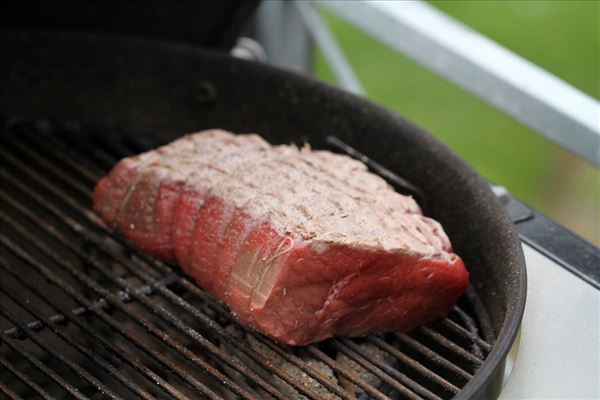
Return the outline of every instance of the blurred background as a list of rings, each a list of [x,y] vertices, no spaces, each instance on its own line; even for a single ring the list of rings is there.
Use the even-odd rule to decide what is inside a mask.
[[[492,182],[505,186],[516,196],[598,246],[600,246],[600,171],[590,164],[577,158],[489,105],[392,50],[326,11],[321,10],[321,14],[338,40],[362,83],[370,99],[401,114],[431,132],[475,167],[477,171]],[[600,2],[594,1],[429,1],[432,5],[595,98],[600,99]],[[335,84],[335,79],[322,55],[318,53],[315,70],[317,77]]]

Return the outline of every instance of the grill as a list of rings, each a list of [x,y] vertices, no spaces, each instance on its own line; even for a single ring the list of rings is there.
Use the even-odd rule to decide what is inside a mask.
[[[96,183],[120,158],[152,148],[174,138],[166,134],[123,132],[113,127],[90,127],[74,123],[22,118],[5,124],[1,154],[1,258],[0,311],[2,380],[0,390],[10,398],[32,397],[53,398],[207,398],[280,399],[299,398],[452,399],[481,367],[495,340],[487,314],[472,287],[446,319],[406,334],[397,332],[356,339],[338,338],[305,347],[294,348],[280,345],[237,324],[223,305],[202,290],[174,266],[164,264],[136,251],[109,232],[91,209],[91,191]],[[416,190],[408,183],[337,139],[329,137],[330,148],[363,159],[371,169],[402,190]]]

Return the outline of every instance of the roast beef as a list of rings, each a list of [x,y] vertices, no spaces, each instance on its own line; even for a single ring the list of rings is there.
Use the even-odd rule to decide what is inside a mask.
[[[158,149],[121,160],[97,185],[94,192],[94,206],[107,225],[142,250],[159,259],[178,264],[204,288],[225,303],[242,324],[287,344],[302,345],[336,335],[353,336],[393,330],[407,331],[417,326],[443,317],[464,292],[468,282],[468,274],[461,259],[452,252],[450,243],[439,223],[423,215],[414,199],[399,194],[381,178],[369,172],[364,164],[346,156],[289,145],[272,146],[255,134],[236,135],[220,130],[211,130],[185,136]]]

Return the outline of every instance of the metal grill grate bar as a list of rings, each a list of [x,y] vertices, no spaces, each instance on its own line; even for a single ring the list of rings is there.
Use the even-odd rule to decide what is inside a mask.
[[[253,398],[247,392],[190,351],[184,346],[176,341],[167,333],[158,328],[146,319],[128,311],[114,294],[101,287],[82,273],[68,261],[62,259],[58,256],[42,242],[31,236],[26,237],[38,249],[77,278],[90,289],[106,300],[108,304],[128,314],[138,323],[148,331],[169,345],[205,371],[223,378],[223,383],[244,398]],[[79,295],[76,290],[47,268],[43,266],[29,255],[22,249],[7,238],[1,237],[1,242],[18,256],[33,266],[47,278],[105,321],[111,321],[110,325],[119,326],[118,322],[104,314],[103,310],[93,307],[93,303]],[[152,354],[162,363],[177,371],[180,376],[202,393],[213,399],[219,399],[219,396],[181,367],[174,363],[158,352],[150,350]],[[1,213],[1,219],[15,230],[24,232],[18,223]],[[124,284],[123,288],[143,303],[147,304],[147,299],[142,295],[138,294],[131,288]]]
[[[407,398],[413,400],[422,400],[424,392],[426,397],[429,394],[427,390],[415,393],[410,390],[408,386],[413,386],[411,380],[407,379],[404,375],[401,380],[395,379],[386,373],[387,372],[394,371],[395,370],[384,363],[379,363],[380,361],[361,350],[360,354],[357,350],[358,346],[350,347],[344,342],[335,339],[331,341],[335,348],[347,356],[377,377],[391,386]],[[386,366],[385,371],[381,369],[381,364]],[[417,384],[413,387],[421,386]]]
[[[383,340],[379,337],[371,335],[367,337],[367,340],[383,349],[398,359],[405,364],[418,371],[423,376],[436,383],[448,391],[455,394],[459,392],[460,389],[421,364],[417,362]]]
[[[370,168],[374,170],[388,181],[393,183],[396,188],[402,192],[411,195],[417,199],[419,204],[425,204],[426,197],[420,188],[384,167],[375,161],[366,156],[334,136],[329,135],[326,139],[327,143],[335,149],[361,161]]]
[[[426,398],[434,400],[441,400],[439,396],[436,395],[413,380],[395,369],[390,367],[388,364],[374,357],[364,350],[351,340],[345,339],[339,339],[344,345],[385,372],[393,378],[401,382],[416,393]]]
[[[145,391],[139,386],[122,374],[120,370],[95,354],[93,350],[82,345],[69,334],[65,332],[55,323],[46,324],[44,321],[44,315],[33,303],[25,304],[18,298],[20,297],[13,289],[7,288],[1,288],[0,291],[5,293],[18,305],[22,308],[27,310],[36,319],[31,323],[26,323],[24,327],[37,326],[33,333],[47,327],[67,343],[72,346],[107,371],[115,378],[134,393],[146,399],[152,398],[149,393]],[[23,325],[19,328],[23,329]],[[45,347],[49,347],[47,344]]]
[[[106,349],[146,377],[164,390],[173,397],[177,399],[185,399],[184,395],[147,367],[143,363],[138,357],[134,357],[130,354],[123,356],[127,354],[122,348],[118,348],[99,335],[90,325],[75,318],[67,319],[69,315],[74,314],[77,309],[71,311],[66,307],[60,305],[47,298],[45,302],[60,313],[48,317],[48,320],[58,325],[71,321]],[[4,263],[0,263],[0,266],[10,273],[28,288],[37,293],[43,293],[43,288],[31,281],[23,274],[16,269]]]
[[[434,340],[438,344],[469,361],[478,367],[482,365],[483,361],[448,339],[439,333],[434,331],[428,327],[419,327],[418,330]]]
[[[1,342],[5,343],[22,357],[27,360],[52,380],[76,398],[80,400],[85,400],[86,398],[74,387],[67,382],[61,377],[45,365],[24,348],[16,343],[16,339],[12,338],[5,338],[6,334],[0,338]]]
[[[46,154],[51,154],[53,163],[67,165],[71,171],[89,181],[95,182],[102,174],[102,170],[98,170],[88,163],[85,169],[81,167],[83,160],[79,159],[80,154],[73,152],[71,148],[66,146],[50,133],[51,128],[48,122],[36,127],[27,127],[27,124],[20,124],[17,122],[8,127],[8,131],[13,130],[19,133],[19,139],[14,138],[14,135],[9,135],[5,138],[9,144],[18,146],[22,140],[24,144],[21,147],[22,151],[27,152],[27,149],[32,149],[36,146],[36,142],[32,140],[32,136],[36,137],[43,136],[43,139],[47,146],[45,146]],[[55,147],[60,147],[61,151],[60,153],[55,150]]]
[[[73,188],[81,195],[87,198],[91,198],[90,190],[76,180],[70,175],[61,171],[61,169],[55,167],[54,163],[50,162],[43,156],[39,152],[35,152],[32,148],[27,148],[22,144],[16,141],[12,140],[10,142],[11,146],[13,146],[21,152],[26,154],[29,152],[36,154],[36,162],[46,170],[51,172],[53,174],[59,179],[69,184]]]
[[[0,382],[0,392],[4,393],[7,396],[11,399],[15,400],[19,400],[23,399],[5,385],[3,382]]]
[[[450,330],[451,330],[465,339],[473,342],[480,346],[487,352],[491,351],[492,346],[488,343],[475,334],[474,334],[455,322],[451,320],[446,318],[441,323]]]
[[[328,356],[315,346],[313,344],[306,347],[307,352],[317,359],[323,362],[335,370],[339,372],[347,379],[364,390],[366,393],[374,398],[383,400],[389,398],[378,391],[374,389],[374,387],[366,382],[360,377]]]
[[[59,360],[71,369],[79,376],[97,388],[102,393],[112,399],[122,399],[122,397],[118,395],[111,389],[107,387],[95,377],[79,365],[74,362],[53,349],[49,346],[45,346],[35,335],[27,335],[27,338],[33,341],[37,345],[44,350],[54,358]],[[2,310],[0,313],[3,317],[9,321],[22,332],[26,332],[26,324],[19,318],[7,310]]]
[[[74,362],[54,351],[49,345],[35,339],[31,339],[37,344],[44,349],[54,357],[58,354],[61,360],[82,377],[95,386],[104,394],[115,399],[122,399],[122,398],[84,369]],[[92,351],[65,337],[65,341],[86,355],[98,365],[109,371],[110,374],[120,380],[127,380],[114,367],[94,355]],[[29,328],[32,324],[25,323],[24,321],[7,311],[3,311],[6,318],[14,323],[17,328],[29,337],[32,337],[28,332]],[[19,306],[24,307],[23,303],[17,298],[19,297],[9,290],[1,289],[0,291],[6,294]],[[39,319],[32,325],[36,325],[40,322]]]
[[[461,368],[457,366],[442,356],[432,350],[428,347],[414,339],[406,334],[402,333],[392,333],[400,342],[409,346],[413,348],[422,354],[430,360],[435,363],[445,368],[462,377],[466,380],[472,379],[473,375]]]
[[[49,400],[53,400],[51,396],[22,371],[16,368],[2,356],[0,356],[0,364],[21,380],[23,383],[35,391],[42,399]]]
[[[139,345],[140,340],[132,335],[127,335],[121,326],[114,320],[106,314],[102,313],[94,304],[83,297],[72,287],[66,283],[44,266],[39,263],[20,248],[12,243],[11,241],[2,237],[1,242],[17,255],[29,264],[33,266],[46,278],[51,282],[62,289],[72,297],[84,305],[86,309],[91,311],[128,339]],[[162,355],[146,346],[140,345],[161,363],[178,373],[178,375],[203,394],[214,399],[218,399],[219,397],[185,370]]]

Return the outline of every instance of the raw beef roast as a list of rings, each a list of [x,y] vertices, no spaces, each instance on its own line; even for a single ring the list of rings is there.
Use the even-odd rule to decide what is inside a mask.
[[[354,336],[393,330],[408,330],[444,316],[463,293],[468,283],[468,274],[460,258],[452,252],[450,243],[438,222],[422,215],[419,207],[412,198],[398,194],[381,178],[369,172],[364,164],[345,156],[293,146],[272,146],[255,134],[236,135],[220,130],[210,130],[186,136],[153,151],[121,160],[108,175],[99,182],[94,193],[94,206],[107,225],[144,251],[166,262],[176,262],[204,288],[226,304],[241,323],[287,344],[301,345],[338,335]]]

